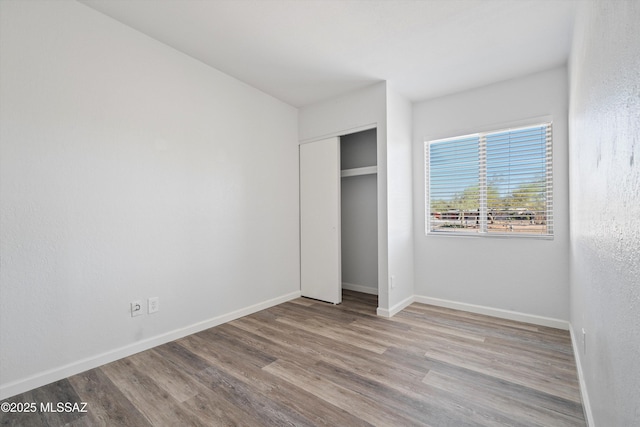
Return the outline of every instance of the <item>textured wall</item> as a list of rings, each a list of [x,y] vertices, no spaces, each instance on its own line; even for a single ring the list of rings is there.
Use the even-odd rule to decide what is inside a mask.
[[[246,307],[299,291],[299,238],[297,110],[74,1],[1,1],[0,100],[1,104],[0,151],[1,264],[0,279],[0,395],[23,385],[39,386],[37,378],[56,379],[74,367],[87,368],[86,361],[109,359],[116,352],[148,341]],[[128,302],[155,296],[160,297],[160,312],[131,319]]]
[[[579,348],[578,355],[591,409],[589,415],[596,426],[640,426],[640,24],[640,1],[602,1],[584,2],[582,13],[577,22],[571,64],[570,132],[571,232],[571,323]],[[581,335],[583,327],[586,332],[586,352]]]

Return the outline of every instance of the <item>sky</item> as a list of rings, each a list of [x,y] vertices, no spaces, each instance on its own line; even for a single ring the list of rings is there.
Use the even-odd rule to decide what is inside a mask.
[[[546,167],[546,125],[516,129],[484,134],[486,145],[486,163],[487,183],[497,189],[502,197],[510,195],[512,191],[517,189],[524,183],[544,180]],[[450,200],[466,188],[478,186],[481,166],[480,151],[480,134],[429,142],[429,159],[430,200]]]

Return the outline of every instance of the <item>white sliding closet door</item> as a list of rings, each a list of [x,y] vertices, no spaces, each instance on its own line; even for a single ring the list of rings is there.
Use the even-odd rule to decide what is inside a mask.
[[[341,303],[341,256],[340,215],[340,143],[338,137],[300,145],[300,193],[301,215],[301,290],[302,296],[308,297],[336,304]]]

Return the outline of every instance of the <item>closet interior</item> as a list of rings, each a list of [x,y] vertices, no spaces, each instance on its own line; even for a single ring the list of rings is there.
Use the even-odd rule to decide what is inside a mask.
[[[376,128],[346,135],[340,137],[341,201],[341,254],[342,288],[372,294],[378,294],[378,278],[377,171],[377,137]]]

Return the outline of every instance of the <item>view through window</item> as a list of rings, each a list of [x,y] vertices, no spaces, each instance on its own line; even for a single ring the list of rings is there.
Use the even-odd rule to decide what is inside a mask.
[[[539,125],[502,130],[425,142],[427,206],[426,225],[427,234],[437,233],[500,235],[553,235],[552,198],[552,127],[550,122]]]

